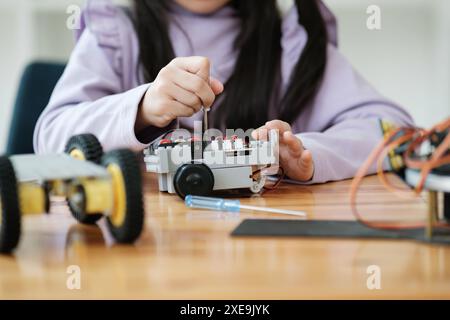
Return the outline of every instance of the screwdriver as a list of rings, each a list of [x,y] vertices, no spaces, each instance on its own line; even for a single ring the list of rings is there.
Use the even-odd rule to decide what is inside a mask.
[[[208,114],[209,108],[203,107],[203,136],[208,129]]]
[[[210,209],[211,210],[231,212],[236,213],[243,209],[266,212],[271,213],[275,213],[289,215],[298,216],[306,218],[306,213],[302,211],[294,211],[282,209],[278,209],[265,207],[252,206],[248,205],[242,205],[239,200],[228,200],[220,198],[205,197],[199,196],[187,195],[185,198],[185,203],[187,207],[192,208]]]

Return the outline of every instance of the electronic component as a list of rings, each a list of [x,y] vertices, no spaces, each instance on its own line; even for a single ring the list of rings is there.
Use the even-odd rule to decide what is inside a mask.
[[[188,194],[199,195],[207,195],[214,190],[220,190],[248,188],[255,193],[260,192],[265,185],[266,177],[262,172],[265,168],[278,166],[278,156],[279,140],[278,131],[271,130],[267,141],[246,140],[235,136],[228,138],[218,137],[208,142],[196,138],[182,142],[166,141],[167,135],[162,136],[163,144],[157,141],[144,151],[144,159],[147,171],[157,173],[158,175],[159,190],[177,194],[183,198]]]
[[[384,138],[372,152],[357,172],[352,182],[350,199],[353,212],[357,220],[368,227],[394,231],[424,228],[427,239],[433,238],[433,227],[450,230],[450,209],[449,205],[450,183],[450,117],[427,130],[413,127],[405,127],[397,128],[382,121]],[[378,175],[380,180],[387,189],[405,198],[411,198],[409,190],[396,187],[391,183],[385,173],[383,163],[387,157],[390,161],[391,168],[408,184],[415,189],[417,197],[424,190],[428,191],[429,204],[429,211],[425,222],[405,223],[393,223],[373,222],[363,219],[356,207],[356,198],[358,189],[362,182],[363,177],[367,174],[371,165],[376,165]],[[443,219],[439,218],[438,205],[438,192],[443,192]]]

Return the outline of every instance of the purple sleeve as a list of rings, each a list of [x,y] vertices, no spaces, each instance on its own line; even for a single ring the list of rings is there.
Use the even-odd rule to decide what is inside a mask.
[[[351,66],[348,62],[337,50],[334,46],[329,46],[327,67],[322,85],[312,105],[293,125],[293,129],[301,140],[306,148],[312,151],[315,167],[315,171],[312,183],[320,183],[328,181],[339,180],[353,177],[360,166],[383,137],[383,132],[380,125],[381,120],[390,122],[398,126],[413,126],[413,121],[409,114],[400,107],[384,98],[369,85]],[[369,174],[375,172],[375,166],[371,167]]]
[[[77,43],[64,73],[55,88],[49,103],[39,120],[36,127],[34,137],[34,149],[38,153],[62,152],[66,143],[72,135],[84,133],[92,133],[98,137],[105,150],[125,147],[140,151],[147,146],[135,136],[134,127],[138,106],[150,84],[138,85],[135,59],[131,56],[136,56],[137,45],[134,38],[130,34],[123,35],[131,30],[131,23],[124,13],[120,14],[118,8],[111,5],[109,1],[91,1],[83,14],[82,29],[77,35]],[[160,134],[163,129],[155,128],[149,128],[143,141],[149,141]]]
[[[349,178],[353,177],[357,170],[382,138],[383,134],[380,124],[380,120],[387,121],[399,126],[413,126],[413,121],[409,114],[399,106],[383,97],[364,79],[354,69],[338,50],[333,41],[328,45],[327,60],[327,65],[321,86],[316,96],[312,102],[292,124],[293,131],[302,141],[305,147],[312,152],[315,168],[313,179],[308,183],[319,183]],[[296,10],[292,10],[284,20],[282,73],[283,85],[287,87],[293,67],[297,61],[306,42],[307,36],[303,28],[298,22]],[[376,171],[374,165],[369,173]]]

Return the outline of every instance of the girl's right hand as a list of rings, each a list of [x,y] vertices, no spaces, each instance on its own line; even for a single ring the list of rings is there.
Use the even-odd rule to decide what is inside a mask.
[[[175,58],[165,67],[161,70],[155,80],[149,88],[146,93],[140,104],[135,129],[138,132],[148,126],[165,127],[178,117],[189,117],[201,110],[202,106],[209,108],[213,103],[217,95],[223,91],[224,87],[222,83],[216,79],[210,77],[210,62],[206,57],[189,57]]]

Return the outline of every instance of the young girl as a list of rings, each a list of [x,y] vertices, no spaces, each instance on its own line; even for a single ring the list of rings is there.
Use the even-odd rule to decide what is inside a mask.
[[[352,177],[369,153],[382,138],[381,119],[403,126],[412,124],[411,118],[405,111],[376,92],[351,66],[337,50],[335,18],[319,0],[298,0],[286,15],[282,18],[275,0],[135,0],[133,10],[116,7],[108,0],[94,0],[89,2],[82,16],[82,28],[77,33],[77,43],[66,69],[36,127],[34,143],[38,153],[61,152],[70,136],[81,133],[94,133],[106,149],[125,147],[142,150],[154,139],[177,124],[184,128],[191,128],[194,120],[201,120],[201,106],[211,107],[210,118],[215,128],[261,128],[253,133],[257,139],[265,129],[279,129],[281,134],[280,163],[288,177],[307,183],[316,183]]]

